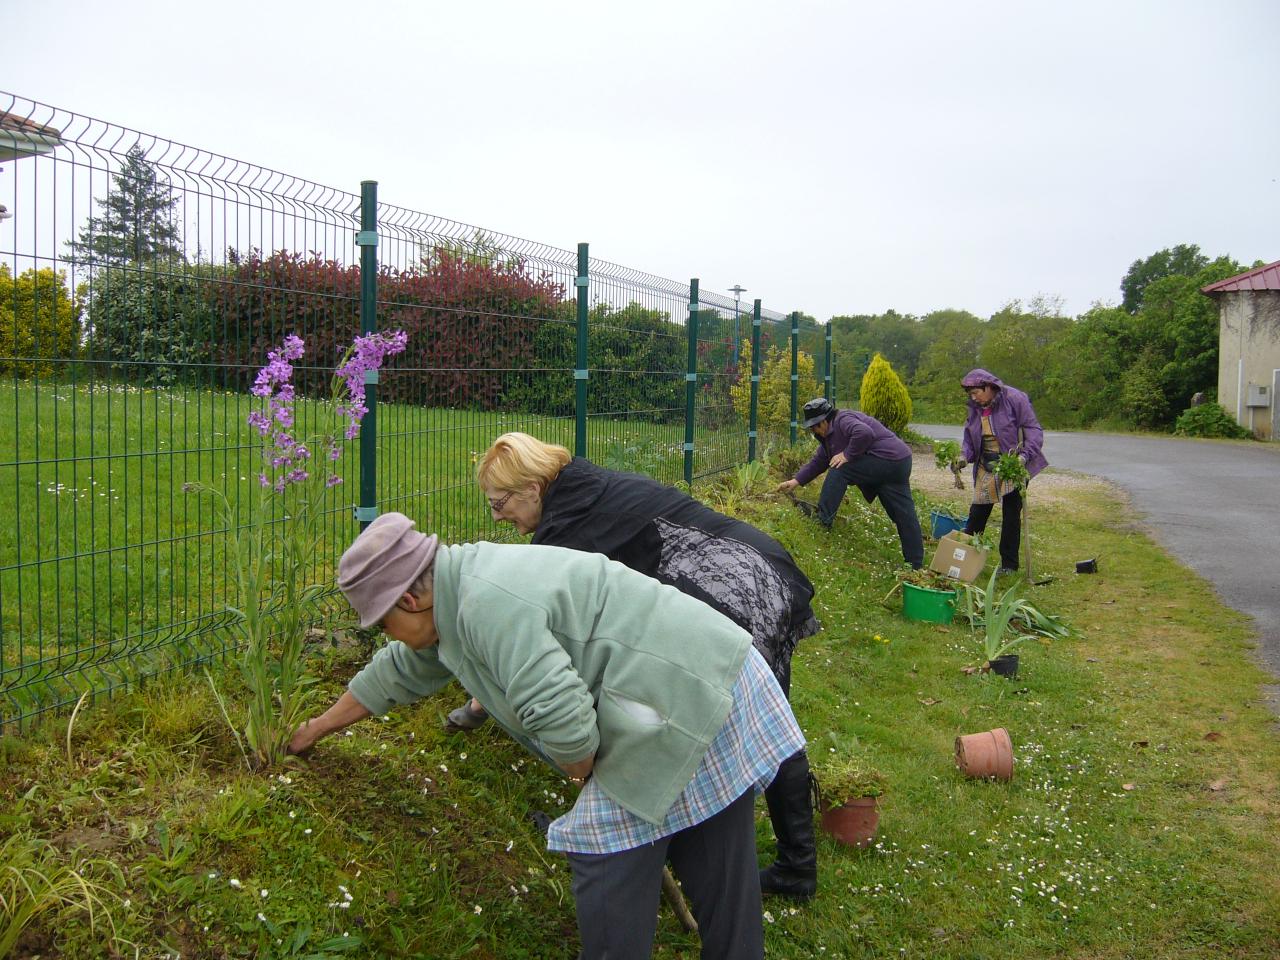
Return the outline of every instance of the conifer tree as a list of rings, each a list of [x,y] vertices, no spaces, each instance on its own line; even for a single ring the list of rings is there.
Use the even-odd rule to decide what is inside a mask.
[[[911,400],[907,389],[888,361],[877,352],[862,379],[860,394],[860,405],[862,412],[874,417],[895,433],[900,435],[909,422],[912,410]]]
[[[169,186],[158,178],[154,167],[146,160],[142,147],[136,144],[128,150],[121,171],[113,176],[111,188],[106,198],[98,201],[102,214],[90,218],[78,241],[69,243],[74,258],[100,264],[115,265],[163,260],[182,259],[181,239],[173,208],[178,203]]]

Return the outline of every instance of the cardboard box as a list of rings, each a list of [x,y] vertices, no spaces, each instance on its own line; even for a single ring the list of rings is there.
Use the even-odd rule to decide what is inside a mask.
[[[985,568],[989,551],[972,546],[968,536],[958,531],[952,531],[945,535],[940,541],[929,569],[945,576],[965,582],[974,582]]]

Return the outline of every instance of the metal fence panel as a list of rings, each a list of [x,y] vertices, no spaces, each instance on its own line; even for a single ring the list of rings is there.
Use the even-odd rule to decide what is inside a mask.
[[[291,333],[306,341],[306,357],[296,365],[298,433],[326,430],[331,371],[361,327],[361,196],[0,92],[0,423],[0,622],[0,729],[73,704],[82,692],[102,694],[230,653],[232,587],[225,526],[210,499],[182,493],[184,483],[206,483],[229,499],[237,525],[261,462],[260,439],[245,419],[261,402],[248,391],[269,350]],[[577,253],[379,202],[377,206],[377,286],[374,327],[409,331],[409,348],[380,374],[373,469],[378,511],[402,510],[451,541],[511,536],[494,525],[474,478],[474,462],[498,433],[517,429],[575,448],[575,418],[586,420],[586,455],[607,467],[641,471],[673,484],[682,478],[685,378],[690,286],[591,257],[587,273],[587,369],[575,371]],[[729,396],[750,329],[736,300],[704,293],[699,317],[694,476],[714,475],[748,459],[747,417]],[[334,469],[344,482],[327,493],[323,544],[310,575],[328,583],[337,558],[358,530],[354,514],[360,491],[360,443],[348,440]],[[765,341],[786,344],[785,316],[765,310]],[[575,402],[585,374],[586,409]]]

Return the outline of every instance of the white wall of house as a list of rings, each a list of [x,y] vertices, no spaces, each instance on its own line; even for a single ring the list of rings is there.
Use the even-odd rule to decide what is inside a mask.
[[[1218,397],[1222,406],[1261,439],[1280,439],[1280,409],[1277,405],[1276,391],[1280,388],[1280,290],[1222,292],[1214,295],[1219,302],[1220,322]],[[1251,397],[1255,402],[1262,399],[1266,406],[1250,406]],[[1257,389],[1265,387],[1265,396]]]

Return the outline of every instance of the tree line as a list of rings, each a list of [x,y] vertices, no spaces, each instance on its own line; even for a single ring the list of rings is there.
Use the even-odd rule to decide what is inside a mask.
[[[1198,392],[1217,399],[1219,309],[1199,288],[1248,269],[1228,256],[1208,257],[1195,245],[1181,244],[1133,262],[1120,281],[1118,306],[1098,303],[1078,317],[1065,316],[1059,299],[1012,300],[986,319],[960,309],[937,310],[921,317],[895,313],[832,317],[838,383],[855,387],[868,360],[878,352],[888,359],[910,387],[912,397],[932,417],[962,418],[965,404],[959,380],[971,368],[982,367],[1030,394],[1042,423],[1057,428],[1106,428],[1170,429]]]

